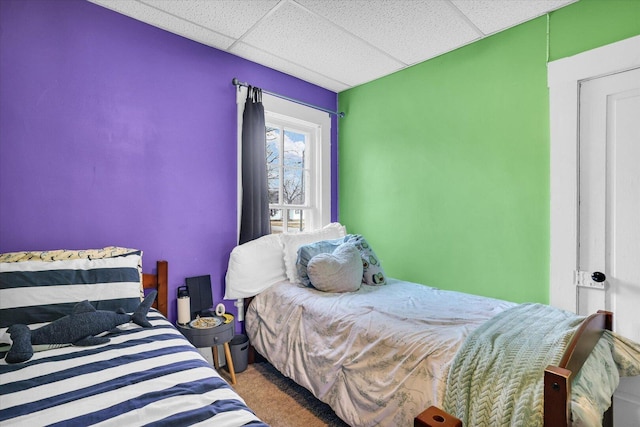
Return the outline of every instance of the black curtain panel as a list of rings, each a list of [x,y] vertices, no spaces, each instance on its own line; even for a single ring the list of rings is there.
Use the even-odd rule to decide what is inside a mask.
[[[244,243],[270,233],[269,207],[266,158],[266,136],[264,108],[262,102],[262,90],[249,85],[243,116],[242,141],[242,203],[241,222],[239,244]]]

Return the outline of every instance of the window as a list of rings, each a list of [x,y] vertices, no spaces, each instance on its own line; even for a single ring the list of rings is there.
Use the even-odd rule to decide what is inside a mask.
[[[270,214],[272,233],[291,232],[318,229],[330,223],[331,201],[331,167],[330,152],[331,119],[328,114],[318,110],[263,93],[263,104],[265,109],[267,166],[269,193]],[[238,110],[238,178],[239,182],[238,196],[239,216],[242,197],[241,176],[241,142],[242,114],[246,97],[246,87],[237,94]]]
[[[313,218],[316,206],[315,187],[316,170],[314,161],[319,130],[317,125],[272,113],[266,112],[266,157],[268,180],[270,217],[272,233],[287,231],[302,231],[309,228],[309,225],[314,223]]]

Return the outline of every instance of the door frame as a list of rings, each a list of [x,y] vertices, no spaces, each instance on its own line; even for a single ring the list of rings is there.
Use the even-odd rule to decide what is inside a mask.
[[[578,249],[579,149],[579,96],[580,82],[640,67],[640,35],[569,57],[547,63],[550,107],[550,291],[550,304],[572,312],[576,311],[576,287],[574,283],[574,272],[578,266]]]

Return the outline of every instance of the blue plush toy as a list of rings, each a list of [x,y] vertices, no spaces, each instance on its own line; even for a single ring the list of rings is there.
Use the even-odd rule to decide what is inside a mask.
[[[152,327],[146,317],[149,310],[158,292],[152,290],[132,315],[127,314],[123,309],[119,309],[115,312],[101,310],[97,310],[86,300],[77,304],[74,308],[73,313],[52,322],[38,329],[30,330],[26,325],[20,324],[13,325],[7,329],[13,342],[11,348],[5,357],[6,363],[17,363],[29,360],[33,355],[33,345],[50,344],[71,344],[77,346],[89,346],[107,343],[111,340],[106,337],[96,337],[100,333],[111,330],[119,325],[131,322],[131,321],[143,327]]]

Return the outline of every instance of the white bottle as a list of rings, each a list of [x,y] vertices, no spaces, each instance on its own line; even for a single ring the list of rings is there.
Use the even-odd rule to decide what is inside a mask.
[[[190,304],[190,298],[187,286],[178,286],[177,307],[178,318],[177,322],[182,325],[187,325],[191,321]]]

